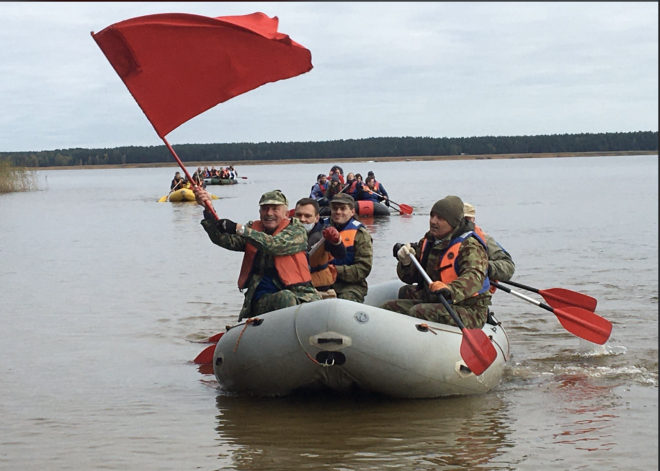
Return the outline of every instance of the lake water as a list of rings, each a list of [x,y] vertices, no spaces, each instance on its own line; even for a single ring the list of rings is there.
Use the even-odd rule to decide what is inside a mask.
[[[167,191],[176,168],[39,171],[41,191],[0,195],[0,396],[0,469],[217,470],[449,470],[466,469],[551,470],[658,469],[658,156],[378,163],[338,162],[346,172],[374,172],[394,201],[415,207],[415,215],[364,220],[374,239],[374,268],[368,280],[371,285],[396,278],[393,243],[418,240],[428,228],[428,212],[435,201],[452,193],[477,206],[477,222],[511,253],[516,263],[515,281],[543,289],[563,286],[598,298],[598,313],[614,324],[608,344],[597,347],[566,332],[553,314],[502,292],[495,293],[492,309],[508,331],[513,353],[500,386],[483,396],[401,401],[371,398],[326,396],[260,399],[222,395],[213,376],[199,371],[190,361],[207,345],[195,343],[235,322],[243,298],[235,286],[242,255],[213,246],[200,225],[202,209],[193,203],[156,203]],[[243,223],[257,217],[259,195],[280,188],[292,202],[307,195],[318,173],[328,173],[329,164],[239,166],[240,184],[207,188],[222,199],[214,201],[218,215]]]

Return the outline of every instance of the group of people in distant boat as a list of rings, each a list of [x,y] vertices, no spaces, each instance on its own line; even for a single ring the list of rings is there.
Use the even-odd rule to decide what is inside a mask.
[[[235,179],[238,177],[238,173],[232,165],[226,167],[218,169],[216,169],[214,165],[210,170],[208,167],[204,167],[204,169],[198,168],[198,172],[202,172],[203,178],[210,178],[217,177],[223,179]]]
[[[192,180],[195,185],[196,185],[206,188],[205,178],[211,178],[215,177],[223,179],[230,179],[234,180],[238,177],[238,173],[232,165],[226,167],[217,169],[213,165],[211,169],[205,166],[203,170],[200,166],[191,176]],[[174,191],[185,188],[190,188],[193,187],[186,177],[182,177],[181,173],[177,170],[170,186],[170,190]]]
[[[373,170],[368,172],[366,180],[364,182],[361,174],[348,173],[344,179],[343,169],[335,165],[331,169],[327,176],[324,174],[318,174],[316,184],[313,185],[310,192],[310,197],[316,200],[321,207],[328,206],[336,194],[344,193],[350,195],[354,200],[359,201],[364,200],[384,203],[386,206],[390,207],[389,196],[384,186],[376,180]]]

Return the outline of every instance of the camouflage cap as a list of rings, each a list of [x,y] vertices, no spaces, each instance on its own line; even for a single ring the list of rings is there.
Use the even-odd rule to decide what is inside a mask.
[[[262,195],[259,201],[259,205],[284,205],[288,207],[288,200],[284,194],[279,190],[275,190],[273,191],[267,192]]]
[[[464,216],[467,217],[476,217],[476,209],[472,204],[465,202],[464,203]]]
[[[330,202],[331,204],[335,203],[340,204],[347,204],[353,206],[355,201],[353,197],[345,193],[340,193],[336,195],[335,195]]]

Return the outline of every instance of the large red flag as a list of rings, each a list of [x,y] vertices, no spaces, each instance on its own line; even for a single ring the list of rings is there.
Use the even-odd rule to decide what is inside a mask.
[[[300,75],[312,69],[310,51],[277,30],[278,17],[271,18],[262,13],[214,18],[189,14],[170,13],[144,16],[123,21],[110,26],[92,36],[162,139],[173,130],[190,119],[219,104],[264,84]]]

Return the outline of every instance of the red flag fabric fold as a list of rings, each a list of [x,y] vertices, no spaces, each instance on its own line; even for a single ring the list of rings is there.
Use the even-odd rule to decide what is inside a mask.
[[[149,120],[161,139],[182,124],[218,104],[265,84],[299,75],[312,69],[310,51],[277,30],[278,20],[262,13],[214,18],[188,14],[169,13],[143,16],[113,24],[92,36]]]

